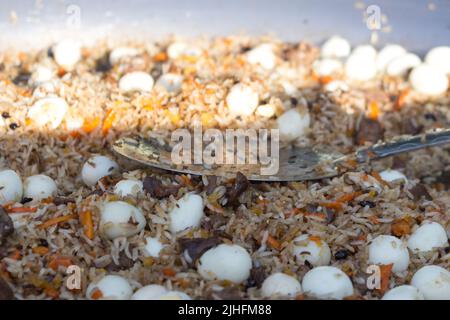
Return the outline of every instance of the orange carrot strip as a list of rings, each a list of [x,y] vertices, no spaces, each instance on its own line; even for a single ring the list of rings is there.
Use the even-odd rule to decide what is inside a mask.
[[[48,253],[49,251],[50,250],[46,247],[42,246],[37,246],[32,249],[32,252],[39,255],[44,255]]]
[[[315,236],[309,236],[309,240],[310,240],[316,243],[317,245],[317,246],[321,247],[322,246],[322,242],[320,238],[321,237]]]
[[[379,224],[380,224],[380,223],[377,217],[375,216],[369,216],[368,219],[369,221],[376,225]]]
[[[94,237],[94,228],[92,216],[92,212],[88,210],[88,211],[81,212],[79,216],[80,220],[80,222],[83,226],[85,236],[88,237],[91,241]]]
[[[342,202],[338,202],[334,201],[336,202],[323,202],[319,203],[319,205],[326,208],[331,209],[339,210],[342,209]]]
[[[176,275],[176,271],[174,269],[167,267],[169,268],[164,268],[162,269],[162,273],[166,276],[172,277]]]
[[[93,119],[92,120],[87,122],[86,120],[84,123],[82,129],[85,133],[90,133],[96,129],[100,124],[101,120],[100,117],[97,117]]]
[[[167,61],[168,57],[168,55],[164,52],[160,52],[156,54],[153,58],[155,62],[163,62]]]
[[[388,290],[389,286],[389,282],[392,272],[392,270],[393,264],[389,264],[387,265],[379,265],[380,269],[380,277],[381,275],[380,283],[380,287],[379,291],[383,294]]]
[[[37,207],[9,207],[11,208],[6,208],[6,211],[9,213],[33,213],[37,211]]]
[[[107,111],[102,127],[103,136],[104,135],[106,135],[111,127],[116,117],[116,115],[112,109],[111,109]]]
[[[372,120],[373,120],[377,121],[380,115],[380,110],[377,102],[375,101],[371,101],[369,105],[369,109],[368,118]]]
[[[75,218],[75,215],[65,215],[67,216],[62,216],[50,219],[43,223],[38,226],[38,228],[42,229],[47,228],[53,225],[68,221]]]
[[[45,294],[53,299],[57,299],[59,296],[59,291],[52,287],[49,286],[45,288],[44,291]]]
[[[357,197],[363,193],[359,191],[358,192],[348,193],[350,194],[345,194],[340,197],[335,201],[343,203],[345,202],[349,202],[353,200]]]
[[[281,243],[273,237],[270,234],[267,239],[267,242],[269,246],[277,250],[280,250],[281,248]]]
[[[21,254],[20,250],[17,249],[8,257],[14,260],[20,260],[21,258]]]
[[[50,262],[48,263],[48,267],[56,271],[57,270],[59,266],[70,267],[68,266],[72,265],[72,261],[70,257],[60,256],[54,256]]]
[[[103,296],[103,294],[100,289],[96,288],[95,288],[92,293],[91,296],[92,299],[95,300],[101,299]]]
[[[404,89],[406,90],[401,91],[398,97],[397,98],[396,103],[395,101],[394,109],[397,110],[401,109],[402,107],[405,103],[406,98],[409,94],[410,90],[408,89]]]

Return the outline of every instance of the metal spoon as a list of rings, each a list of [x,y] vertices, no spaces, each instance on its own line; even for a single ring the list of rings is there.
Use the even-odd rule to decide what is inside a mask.
[[[243,173],[249,180],[258,181],[291,181],[314,180],[333,177],[355,168],[348,164],[360,164],[402,153],[439,145],[450,143],[450,129],[447,129],[420,135],[398,137],[386,142],[382,142],[367,148],[363,148],[353,153],[346,155],[317,148],[291,148],[281,149],[278,174],[271,175],[261,175],[260,165],[231,165],[209,166],[194,164],[178,166],[172,163],[170,146],[160,143],[156,138],[128,137],[119,139],[113,145],[113,150],[124,157],[138,162],[144,165],[175,172],[196,175],[212,175],[234,177],[237,172]]]

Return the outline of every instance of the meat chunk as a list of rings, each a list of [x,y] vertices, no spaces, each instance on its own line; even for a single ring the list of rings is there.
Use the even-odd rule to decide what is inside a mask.
[[[220,238],[216,237],[209,238],[197,238],[191,239],[183,238],[178,240],[181,250],[181,252],[187,251],[187,253],[191,259],[193,263],[202,256],[201,255],[209,249],[218,245],[222,242]]]
[[[2,243],[7,237],[13,233],[14,229],[14,227],[13,222],[11,218],[1,206],[0,207],[0,243]]]
[[[143,188],[145,192],[150,194],[153,197],[160,199],[167,197],[171,195],[176,195],[181,187],[180,185],[173,185],[167,186],[163,185],[161,181],[153,177],[148,176],[144,179],[143,184]]]
[[[356,133],[355,140],[358,145],[362,145],[367,142],[371,143],[375,143],[383,139],[384,134],[384,130],[379,122],[375,120],[367,118],[363,118],[360,122]]]
[[[235,182],[227,192],[228,196],[228,200],[230,204],[237,204],[239,196],[245,192],[250,186],[250,182],[247,179],[245,175],[240,172],[239,171],[236,175]]]

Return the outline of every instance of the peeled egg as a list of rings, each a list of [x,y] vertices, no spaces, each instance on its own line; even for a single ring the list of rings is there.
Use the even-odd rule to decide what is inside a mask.
[[[192,300],[192,298],[188,295],[182,292],[178,291],[170,291],[166,293],[159,296],[158,299],[159,300]]]
[[[260,65],[265,69],[271,69],[275,66],[276,58],[276,57],[273,51],[273,46],[270,44],[262,44],[250,50],[247,54],[247,59],[249,63],[255,65],[259,64]]]
[[[402,76],[406,75],[408,71],[417,66],[421,64],[421,59],[416,55],[412,53],[407,53],[403,55],[396,58],[389,62],[386,69],[387,74],[391,76]]]
[[[178,200],[175,206],[169,214],[170,220],[170,229],[172,233],[176,233],[185,229],[198,227],[204,214],[204,203],[202,197],[196,194],[190,193]]]
[[[343,69],[343,65],[341,61],[336,59],[328,58],[325,59],[317,60],[313,63],[313,69],[315,73],[319,76],[329,76],[335,73],[339,72]]]
[[[391,61],[392,61],[396,58],[406,54],[406,51],[402,46],[394,44],[389,44],[384,47],[378,54],[376,59],[376,63],[377,69],[380,72],[384,72],[387,67]]]
[[[64,40],[57,43],[52,49],[55,60],[57,64],[63,68],[68,71],[72,70],[81,58],[81,47],[79,43],[71,40]]]
[[[236,283],[240,283],[244,281],[249,277],[252,266],[252,261],[250,256],[246,250],[238,245],[222,244],[206,251],[197,262],[197,268],[200,275],[207,280],[227,280]]]
[[[310,125],[310,116],[307,110],[290,109],[284,113],[277,119],[277,123],[280,135],[280,138],[285,140],[290,141],[294,140],[305,135]]]
[[[178,74],[172,73],[166,73],[161,76],[157,81],[155,86],[164,88],[167,92],[172,93],[177,93],[181,90],[183,81],[183,76]]]
[[[275,108],[273,105],[269,104],[263,104],[265,105],[260,105],[256,110],[256,114],[262,117],[269,118],[270,118],[275,115]]]
[[[424,221],[421,226],[414,231],[408,240],[407,244],[409,249],[413,252],[425,252],[430,251],[434,249],[448,246],[448,240],[446,230],[438,223],[430,221]]]
[[[402,285],[392,289],[385,293],[385,294],[382,298],[382,300],[424,300],[424,296],[423,295],[416,287],[408,285]]]
[[[159,257],[160,252],[163,248],[164,247],[162,243],[160,242],[158,238],[146,237],[145,240],[146,243],[144,249],[147,255],[151,257]]]
[[[371,45],[367,44],[363,45],[360,45],[354,48],[354,49],[351,54],[351,55],[356,56],[358,55],[368,59],[376,60],[377,56],[377,52],[375,48]]]
[[[345,64],[345,73],[348,78],[355,81],[367,81],[372,79],[376,76],[377,72],[376,64],[375,59],[370,53],[364,54],[356,54],[352,53],[348,58]]]
[[[139,50],[135,48],[131,47],[119,47],[115,48],[110,52],[109,59],[111,65],[114,65],[118,63],[123,59],[131,57],[136,56],[139,54]]]
[[[132,296],[133,292],[131,287],[128,281],[124,278],[120,276],[116,275],[107,275],[98,281],[99,282],[89,284],[86,293],[87,298],[92,299],[94,294],[99,291],[101,299],[114,300],[128,300]]]
[[[450,74],[450,47],[446,46],[439,46],[441,47],[436,47],[430,50],[427,54],[425,58],[425,63],[436,68],[445,73],[448,75]]]
[[[347,57],[350,53],[351,49],[350,43],[345,39],[339,36],[334,36],[330,38],[322,45],[321,50],[321,55],[322,57],[333,58],[343,58]]]
[[[332,299],[341,300],[346,297],[353,295],[353,286],[351,281],[345,273],[336,267],[326,266],[321,266],[314,268],[305,274],[302,283],[303,292],[306,294],[319,299]]]
[[[25,179],[24,184],[24,197],[33,199],[34,200],[40,200],[45,199],[51,196],[55,196],[57,192],[57,185],[53,179],[45,175],[40,174],[38,175],[31,176]]]
[[[349,90],[349,86],[344,81],[338,80],[333,80],[325,85],[324,88],[325,90],[329,92],[333,92],[339,90],[343,91],[347,91]]]
[[[164,295],[168,292],[166,288],[160,285],[151,284],[153,285],[148,285],[141,288],[136,291],[131,298],[131,300],[158,300],[160,296]]]
[[[369,257],[368,262],[372,264],[380,265],[384,265],[393,264],[392,272],[396,273],[404,271],[408,269],[409,261],[409,253],[407,248],[405,244],[399,239],[393,236],[387,235],[381,235],[376,237],[369,246]]]
[[[137,234],[145,227],[146,221],[144,215],[140,209],[122,201],[112,201],[104,204],[101,210],[100,230],[107,238],[112,239],[119,237],[128,237]]]
[[[35,85],[39,85],[49,81],[54,77],[54,71],[48,67],[41,65],[36,67],[36,68],[33,72],[31,78],[32,80]]]
[[[31,120],[37,125],[41,127],[47,126],[52,129],[56,129],[60,125],[63,120],[68,109],[68,105],[64,99],[57,97],[47,97],[41,99],[37,101],[32,105],[28,111],[27,117]]]
[[[263,283],[261,287],[261,292],[264,297],[283,296],[290,297],[294,297],[301,293],[301,285],[299,281],[295,278],[286,274],[282,273],[275,273],[266,278]]]
[[[407,182],[407,180],[406,176],[402,173],[396,170],[388,170],[390,169],[380,172],[380,176],[382,179],[383,180],[387,182],[391,182],[399,180],[403,180],[403,182]]]
[[[190,45],[184,42],[175,42],[168,46],[167,51],[169,58],[174,59],[178,58],[182,56],[197,56],[201,54],[201,51],[197,48]]]
[[[426,64],[421,64],[413,69],[409,77],[409,81],[414,90],[419,93],[427,95],[434,96],[440,95],[446,92],[448,88],[449,84],[448,78],[444,72],[440,69],[430,66]]]
[[[136,197],[138,194],[143,192],[143,185],[142,181],[129,179],[119,181],[115,186],[114,189],[114,193],[118,195],[123,197],[130,196]]]
[[[137,91],[144,92],[149,92],[153,89],[154,81],[151,75],[145,72],[139,71],[135,71],[126,74],[120,79],[119,84],[119,89],[124,92],[128,93]]]
[[[236,116],[250,116],[258,106],[259,98],[258,93],[254,91],[251,87],[243,84],[235,84],[231,89],[226,98],[226,101],[230,114]]]
[[[306,234],[298,237],[294,239],[293,253],[296,257],[297,261],[304,265],[307,260],[311,265],[316,266],[329,265],[331,258],[331,251],[327,243],[316,237],[310,236]]]
[[[88,186],[93,186],[102,178],[109,175],[113,174],[118,171],[118,165],[116,162],[105,156],[93,156],[84,164],[81,172],[81,176],[84,183]]]
[[[3,205],[9,202],[18,202],[22,199],[23,191],[23,187],[21,179],[19,175],[13,170],[8,169],[6,170],[0,171],[0,205]]]
[[[419,289],[424,296],[426,300],[450,300],[450,272],[447,270],[441,267],[433,265],[428,265],[430,266],[425,266],[418,270],[414,275],[411,281],[411,285]]]

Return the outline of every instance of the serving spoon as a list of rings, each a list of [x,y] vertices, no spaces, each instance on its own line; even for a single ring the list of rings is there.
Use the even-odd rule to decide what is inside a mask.
[[[218,165],[210,166],[199,164],[175,165],[171,159],[171,145],[161,143],[157,138],[126,137],[118,139],[112,147],[115,152],[129,159],[147,166],[179,173],[198,175],[212,175],[228,177],[234,177],[238,171],[244,173],[248,180],[257,181],[274,181],[272,182],[315,180],[334,177],[356,168],[355,165],[367,163],[373,160],[389,157],[402,153],[440,145],[450,143],[450,129],[445,129],[424,134],[398,137],[385,142],[381,142],[346,155],[319,148],[306,147],[302,148],[296,147],[283,148],[279,152],[279,169],[277,173],[272,175],[261,175],[261,164],[225,165]]]

